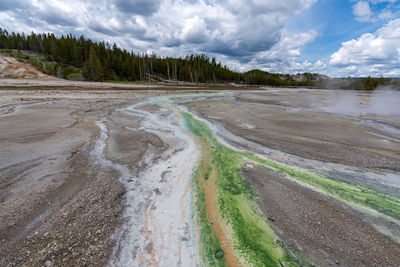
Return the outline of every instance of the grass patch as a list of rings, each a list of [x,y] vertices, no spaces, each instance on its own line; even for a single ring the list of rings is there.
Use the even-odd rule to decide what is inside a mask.
[[[0,53],[7,54],[9,56],[14,57],[18,59],[25,59],[23,60],[29,59],[29,56],[25,54],[21,53],[21,51],[16,50],[0,49]]]
[[[28,63],[34,66],[43,73],[57,77],[70,80],[80,80],[78,81],[84,80],[81,69],[70,66],[57,63],[57,62],[46,59],[43,55],[36,53],[30,53],[26,54],[26,51],[10,50],[4,49],[0,49],[0,53],[16,58],[20,62]]]

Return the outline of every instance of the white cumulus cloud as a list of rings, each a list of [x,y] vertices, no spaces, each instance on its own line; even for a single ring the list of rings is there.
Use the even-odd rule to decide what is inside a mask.
[[[357,20],[362,21],[368,21],[375,20],[372,18],[373,14],[372,11],[371,11],[369,3],[365,1],[358,1],[353,7],[353,12],[356,17]]]
[[[394,3],[395,3],[399,0],[362,0],[357,2],[353,6],[353,13],[355,16],[357,21],[364,22],[375,22],[379,20],[383,20],[383,21],[392,19],[398,17],[400,13],[399,14],[398,8],[392,9]],[[379,7],[381,8],[377,8],[376,4],[380,4]],[[352,0],[353,2],[356,0]]]
[[[71,33],[77,35],[84,35],[95,40],[103,40],[116,43],[124,48],[137,52],[154,51],[163,56],[182,56],[192,53],[205,53],[222,60],[248,66],[254,58],[268,62],[272,59],[282,61],[288,57],[297,58],[301,53],[300,47],[316,36],[314,32],[309,32],[297,34],[290,40],[284,31],[286,22],[310,6],[317,0],[151,0],[40,0],[0,0],[0,26],[10,31],[39,32],[53,32],[58,35]]]
[[[357,67],[359,75],[388,75],[399,72],[400,68],[400,19],[395,19],[386,24],[373,33],[366,33],[355,39],[345,42],[343,42],[341,48],[330,57],[329,63],[333,66],[346,68],[354,70]]]

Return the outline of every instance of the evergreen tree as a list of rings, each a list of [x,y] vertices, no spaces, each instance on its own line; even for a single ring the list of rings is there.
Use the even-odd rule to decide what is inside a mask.
[[[100,61],[97,56],[94,46],[90,47],[89,57],[88,59],[83,65],[82,73],[85,79],[92,81],[103,81],[104,77],[103,76],[103,69]]]
[[[30,35],[10,33],[0,27],[0,49],[27,50],[43,54],[47,60],[56,62],[50,66],[43,67],[43,71],[54,75],[60,66],[67,74],[69,70],[82,69],[82,74],[87,80],[100,81],[104,79],[111,80],[123,80],[132,81],[149,79],[149,75],[158,81],[164,79],[189,82],[242,83],[258,85],[293,86],[314,85],[313,74],[305,74],[308,80],[297,82],[289,75],[274,74],[258,70],[241,73],[235,72],[224,66],[214,58],[210,58],[205,55],[192,55],[182,58],[161,58],[154,53],[150,55],[146,54],[137,54],[121,49],[115,44],[111,45],[103,42],[93,42],[83,36],[77,37],[70,35],[57,37],[54,33],[42,34],[36,34],[32,32]],[[356,83],[360,83],[360,88],[373,88],[381,84],[386,84],[390,81],[383,78],[378,81],[372,78],[367,80],[365,87],[363,81],[357,81],[352,83],[353,88]]]

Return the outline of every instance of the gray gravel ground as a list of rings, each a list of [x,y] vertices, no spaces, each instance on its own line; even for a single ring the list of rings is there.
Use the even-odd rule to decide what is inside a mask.
[[[100,266],[105,264],[115,244],[113,233],[121,225],[124,206],[124,189],[118,179],[120,174],[112,169],[95,165],[90,155],[99,132],[95,122],[105,117],[109,119],[108,126],[110,130],[106,151],[107,157],[127,165],[133,170],[132,175],[143,167],[140,163],[149,146],[163,150],[163,143],[156,137],[143,131],[125,131],[124,127],[138,128],[139,119],[128,119],[114,110],[133,103],[141,97],[154,95],[154,93],[135,93],[123,92],[124,98],[120,97],[120,92],[115,94],[109,93],[106,98],[97,92],[63,92],[62,95],[50,92],[43,93],[22,91],[13,91],[8,93],[1,92],[4,97],[0,103],[0,146],[0,266],[29,266],[60,265],[81,266],[85,265]]]

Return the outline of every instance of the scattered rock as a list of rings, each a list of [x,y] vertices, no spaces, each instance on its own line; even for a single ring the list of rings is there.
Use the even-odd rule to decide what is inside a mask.
[[[157,194],[157,195],[161,195],[161,190],[160,192],[159,188],[155,188],[154,190],[153,188],[153,192]]]

